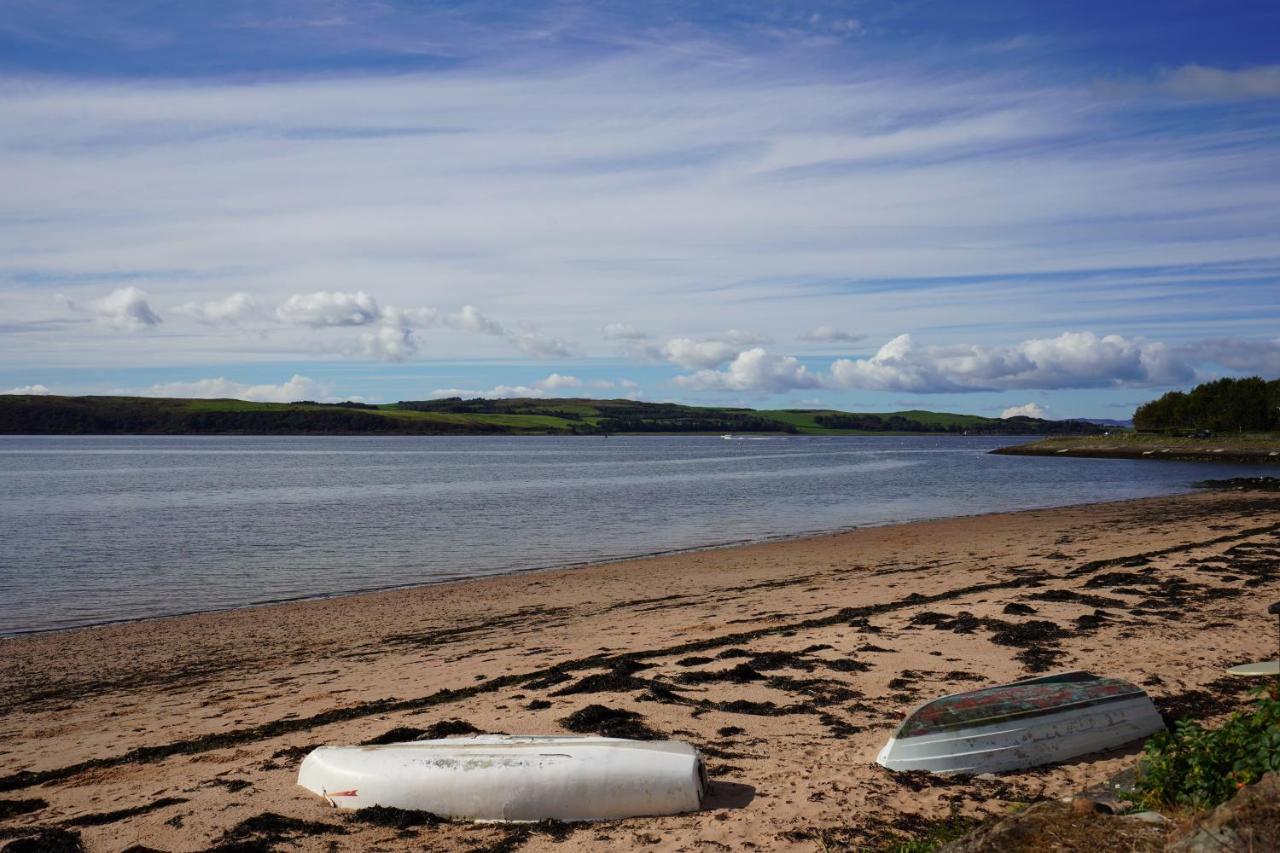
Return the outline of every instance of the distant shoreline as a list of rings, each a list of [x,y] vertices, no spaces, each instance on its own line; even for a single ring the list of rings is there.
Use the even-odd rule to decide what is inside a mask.
[[[998,448],[989,452],[996,455],[1096,458],[1178,461],[1199,461],[1225,463],[1275,465],[1280,463],[1280,437],[1219,437],[1202,439],[1140,434],[1123,434],[1110,436],[1070,437],[1048,437],[1031,443]]]

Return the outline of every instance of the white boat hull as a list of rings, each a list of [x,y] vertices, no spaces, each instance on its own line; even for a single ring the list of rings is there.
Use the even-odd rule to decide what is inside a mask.
[[[1144,696],[1137,698],[1027,718],[906,738],[892,737],[876,758],[879,764],[896,771],[924,770],[935,773],[954,774],[998,773],[1069,760],[1079,756],[1111,749],[1151,735],[1165,726],[1151,701]]]
[[[377,805],[425,811],[454,819],[522,822],[543,820],[588,821],[692,812],[700,808],[706,780],[700,756],[691,745],[674,741],[652,742],[595,737],[486,735],[473,737],[372,746],[319,747],[307,756],[300,769],[298,784],[340,807],[356,809]]]

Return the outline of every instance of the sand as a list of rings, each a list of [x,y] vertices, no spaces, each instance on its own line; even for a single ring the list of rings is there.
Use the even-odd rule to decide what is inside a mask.
[[[285,849],[511,849],[814,850],[873,844],[952,814],[1000,814],[1017,803],[1070,794],[1134,762],[1133,749],[998,778],[950,781],[892,774],[874,765],[874,756],[904,713],[929,698],[1050,669],[1083,668],[1143,683],[1169,717],[1220,715],[1243,702],[1242,683],[1222,677],[1228,665],[1274,656],[1276,627],[1265,607],[1280,597],[1280,494],[1214,493],[906,524],[807,539],[649,558],[597,566],[16,638],[0,644],[0,833],[9,838],[35,826],[78,831],[89,850],[202,850],[228,840],[274,840]],[[382,827],[358,823],[295,785],[297,763],[311,745],[362,742],[403,726],[421,730],[455,718],[486,732],[563,732],[560,720],[591,703],[639,714],[643,725],[704,749],[714,783],[706,809],[697,814],[537,831],[473,825]],[[1003,623],[1035,623],[1022,645],[1000,644]]]

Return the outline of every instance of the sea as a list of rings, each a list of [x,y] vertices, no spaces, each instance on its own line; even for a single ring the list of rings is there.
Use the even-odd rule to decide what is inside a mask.
[[[0,636],[591,563],[914,520],[1188,492],[1201,479],[1255,474],[1247,465],[997,456],[987,452],[1011,439],[949,436],[748,437],[688,436],[542,437],[0,437]]]

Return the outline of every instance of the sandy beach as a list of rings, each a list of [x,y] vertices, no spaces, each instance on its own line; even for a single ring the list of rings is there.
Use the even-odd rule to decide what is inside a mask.
[[[1223,678],[1225,666],[1275,655],[1275,626],[1265,607],[1280,597],[1280,495],[1231,491],[924,522],[818,537],[413,589],[30,636],[4,641],[0,668],[0,834],[13,838],[36,826],[79,831],[87,849],[188,851],[244,842],[288,849],[571,850],[585,849],[814,850],[873,844],[952,814],[1002,814],[1013,804],[1070,794],[1133,762],[1134,749],[1000,778],[948,781],[891,774],[874,765],[874,756],[906,710],[936,696],[1047,670],[1084,668],[1144,684],[1169,718],[1215,716],[1239,705],[1246,685]],[[702,748],[715,784],[702,813],[559,829],[458,825],[387,827],[358,822],[294,785],[299,760],[314,745],[467,730],[518,733],[563,733],[563,718],[593,703],[620,712],[614,726],[641,726]]]

